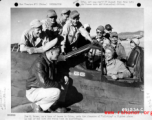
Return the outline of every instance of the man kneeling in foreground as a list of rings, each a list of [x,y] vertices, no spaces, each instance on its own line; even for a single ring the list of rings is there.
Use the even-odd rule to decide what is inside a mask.
[[[33,103],[32,105],[34,110],[34,112],[50,112],[54,111],[59,112],[64,112],[67,110],[64,108],[59,108],[57,104],[61,93],[60,88],[62,88],[60,80],[59,83],[56,78],[56,66],[55,61],[57,60],[60,53],[60,49],[61,48],[57,47],[49,50],[42,54],[33,64],[29,72],[30,72],[30,76],[28,80],[27,78],[26,91],[26,95],[27,99]],[[68,84],[68,79],[65,75],[64,85]]]

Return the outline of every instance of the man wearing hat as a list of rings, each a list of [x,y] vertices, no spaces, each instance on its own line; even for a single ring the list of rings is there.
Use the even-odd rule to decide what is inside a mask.
[[[23,33],[21,37],[21,40],[19,44],[20,46],[20,51],[23,52],[28,52],[29,54],[38,53],[42,53],[44,52],[55,45],[57,42],[57,40],[51,41],[49,43],[49,39],[48,35],[47,35],[43,33],[42,32],[42,22],[41,24],[40,20],[36,19],[32,21],[31,21],[30,25],[30,29],[24,32]],[[47,43],[46,45],[46,41],[48,41]]]
[[[97,27],[96,32],[96,36],[92,37],[92,39],[96,41],[104,48],[105,46],[110,44],[110,40],[104,37],[104,35],[105,31],[104,33],[105,28],[101,25]],[[100,50],[90,49],[89,54],[89,58],[92,54],[93,53],[95,52],[95,59],[97,66],[100,62],[101,56],[101,51]]]
[[[105,28],[101,25],[97,27],[96,32],[96,36],[95,37],[91,37],[94,39],[99,42],[99,44],[103,45],[104,48],[107,44],[110,44],[110,40],[104,37],[105,30],[104,32]]]
[[[118,42],[118,36],[117,32],[111,32],[110,35],[111,45],[115,48],[116,52],[116,56],[114,56],[123,61],[127,60],[126,59],[126,53],[124,48],[120,42]]]
[[[60,26],[57,22],[57,15],[55,11],[55,10],[52,9],[47,11],[47,17],[46,15],[47,18],[43,20],[42,21],[43,25],[42,23],[43,31],[49,36],[50,40],[52,40],[60,35],[62,31],[62,29],[61,24]]]
[[[91,42],[93,42],[93,41],[90,36],[88,32],[85,30],[83,26],[79,20],[80,18],[80,13],[79,15],[78,11],[75,10],[70,13],[70,18],[63,27],[63,30],[62,35],[64,38],[64,39],[61,44],[62,44],[62,50],[63,54],[65,52],[73,51],[72,50],[78,47],[77,44],[80,39],[78,39],[80,34],[81,35],[82,35],[85,39],[84,39],[82,40],[87,40]]]
[[[61,17],[58,21],[59,24],[63,27],[68,19],[71,11],[69,10],[62,10],[61,15]]]
[[[43,42],[43,40],[48,39],[48,37],[46,36],[42,36],[42,22],[41,24],[40,20],[37,19],[33,20],[30,24],[30,29],[25,31],[23,34],[22,33],[20,44],[19,42],[20,47],[20,51],[23,52],[27,51],[27,52],[31,54],[35,52],[36,52],[36,48],[40,48],[42,46]]]

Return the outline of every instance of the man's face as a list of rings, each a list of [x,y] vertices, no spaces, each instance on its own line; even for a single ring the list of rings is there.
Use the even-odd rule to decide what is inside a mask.
[[[53,60],[57,60],[59,56],[60,52],[60,50],[53,50],[55,51],[51,51],[51,55],[52,55],[51,59]]]
[[[57,16],[51,16],[53,17],[49,17],[52,24],[52,25],[56,23]]]
[[[71,19],[73,25],[76,26],[77,26],[77,25],[79,21],[79,16],[75,17]]]
[[[101,31],[97,29],[96,32],[98,38],[99,38],[103,37],[104,31]]]
[[[111,50],[107,49],[105,51],[105,58],[108,62],[109,61],[112,59],[113,59],[113,54]]]
[[[118,42],[118,37],[110,37],[111,43],[113,44],[117,44]]]
[[[69,15],[64,13],[63,15],[62,13],[62,19],[65,23],[69,17]]]
[[[34,33],[35,37],[40,37],[40,35],[42,31],[42,27],[37,27],[39,28],[34,28]]]

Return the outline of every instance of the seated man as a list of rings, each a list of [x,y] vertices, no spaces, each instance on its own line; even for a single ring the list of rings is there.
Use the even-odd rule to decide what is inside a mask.
[[[111,44],[115,49],[116,53],[116,57],[120,60],[124,61],[125,63],[126,59],[126,53],[124,48],[121,43],[118,42],[118,36],[117,32],[111,32],[110,35]]]
[[[111,76],[112,79],[124,78],[125,77],[130,77],[131,75],[129,71],[125,66],[123,62],[122,63],[119,59],[115,59],[114,56],[115,51],[113,47],[110,45],[109,45],[105,47],[105,67],[106,65],[105,71],[108,76]]]
[[[70,18],[63,27],[63,30],[62,35],[64,39],[61,44],[62,44],[62,52],[65,53],[72,51],[72,50],[77,48],[78,39],[79,35],[81,35],[87,40],[91,42],[93,42],[93,41],[90,36],[89,34],[84,28],[81,22],[79,21],[80,17],[79,18],[80,14],[78,13],[79,12],[75,10],[70,13]]]
[[[30,76],[29,75],[29,79],[27,79],[26,88],[26,95],[27,99],[33,103],[33,107],[35,112],[48,111],[53,111],[57,110],[59,112],[65,112],[65,109],[63,108],[58,108],[58,102],[57,102],[60,96],[60,91],[61,87],[63,90],[63,83],[65,86],[68,82],[68,77],[64,76],[64,78],[62,81],[57,80],[57,70],[55,62],[57,59],[60,53],[60,48],[58,47],[54,48],[52,48],[41,55],[33,64],[29,72]],[[62,82],[62,87],[61,85]]]
[[[30,24],[31,28],[22,34],[21,40],[19,44],[20,46],[20,51],[23,52],[28,52],[29,54],[38,53],[42,53],[54,46],[57,42],[57,39],[53,41],[51,41],[46,44],[43,42],[48,41],[49,41],[49,37],[45,34],[42,34],[42,22],[41,24],[40,20],[37,19],[33,20]]]

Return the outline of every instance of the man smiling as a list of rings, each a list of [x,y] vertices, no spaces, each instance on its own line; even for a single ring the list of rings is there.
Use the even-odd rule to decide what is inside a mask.
[[[79,20],[80,18],[80,13],[79,15],[78,11],[75,10],[71,12],[70,15],[70,20],[67,21],[63,28],[62,37],[63,35],[64,39],[61,44],[62,44],[62,52],[64,52],[62,53],[71,51],[76,48],[77,48],[77,44],[79,39],[78,38],[80,34],[87,40],[91,42],[93,42],[93,41],[90,36],[89,34],[84,28],[82,24]]]

